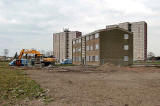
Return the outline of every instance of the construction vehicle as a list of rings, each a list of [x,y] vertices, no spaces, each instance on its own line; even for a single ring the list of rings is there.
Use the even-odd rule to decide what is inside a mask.
[[[55,65],[56,60],[55,57],[51,56],[47,56],[49,57],[43,57],[43,58],[41,62],[44,66],[53,65]]]
[[[9,63],[9,65],[14,66],[24,66],[28,65],[28,57],[27,59],[28,54],[32,54],[35,55],[34,59],[31,59],[33,64],[33,60],[36,59],[38,61],[39,58],[39,61],[42,56],[43,55],[39,53],[41,52],[35,50],[29,49],[22,49],[19,55],[20,56],[16,55],[18,54],[16,53],[13,61]],[[22,59],[23,57],[24,54],[26,59]]]
[[[55,63],[56,60],[53,58],[47,58],[49,57],[43,58],[43,55],[38,51],[30,49],[22,49],[19,55],[20,56],[16,55],[18,54],[16,53],[14,58],[13,61],[12,61],[8,64],[11,66],[27,66],[29,62],[30,59],[32,65],[35,65],[35,63],[38,64],[45,64],[45,66],[46,66],[52,63],[52,64]],[[29,58],[28,59],[28,54],[33,54],[34,56],[33,58],[33,56]],[[26,55],[25,58],[27,59],[21,59],[25,56],[23,56],[25,54]]]

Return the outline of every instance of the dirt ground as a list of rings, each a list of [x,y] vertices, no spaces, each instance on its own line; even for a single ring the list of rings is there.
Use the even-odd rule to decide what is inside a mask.
[[[94,67],[84,67],[86,68],[79,66],[67,66],[65,67],[61,67],[38,70],[26,70],[26,73],[34,80],[38,83],[44,88],[49,90],[48,94],[52,96],[53,99],[54,100],[47,105],[52,106],[125,106],[125,104],[128,104],[128,106],[160,106],[160,68],[152,68],[154,67],[149,68],[145,67],[139,68],[122,68],[118,67],[108,70],[103,70],[97,69]],[[40,105],[44,105],[42,104],[37,104]]]

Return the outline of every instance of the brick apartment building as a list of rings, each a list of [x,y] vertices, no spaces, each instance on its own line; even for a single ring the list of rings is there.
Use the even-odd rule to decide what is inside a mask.
[[[72,59],[72,39],[79,37],[81,37],[81,32],[77,31],[70,31],[67,29],[65,29],[64,32],[56,33],[53,34],[53,52],[56,58],[59,62],[63,61],[65,59]]]
[[[134,23],[127,22],[121,23],[117,25],[109,25],[105,27],[107,28],[111,28],[119,26],[117,27],[119,27],[127,30],[133,32],[133,60],[135,61],[139,60],[143,61],[141,60],[146,60],[147,58],[147,23],[143,21],[139,22],[132,22]]]
[[[112,27],[114,28],[110,28],[98,30],[81,37],[73,39],[72,42],[72,58],[73,64],[74,64],[81,65],[79,64],[86,65],[99,65],[103,64],[107,62],[112,63],[116,65],[131,65],[133,62],[133,33],[127,30],[117,27]]]

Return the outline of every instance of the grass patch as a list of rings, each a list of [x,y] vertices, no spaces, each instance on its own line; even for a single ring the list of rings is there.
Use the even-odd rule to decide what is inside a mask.
[[[46,103],[49,101],[50,101],[51,98],[47,97],[46,92],[46,91],[41,88],[35,81],[26,76],[25,72],[21,70],[15,69],[13,69],[9,67],[7,62],[0,62],[0,104],[7,105],[5,104],[12,105],[19,103],[22,100],[28,101],[36,99],[40,99]]]
[[[135,65],[160,65],[160,61],[152,61],[154,62],[150,61],[146,61],[148,62],[134,62]]]

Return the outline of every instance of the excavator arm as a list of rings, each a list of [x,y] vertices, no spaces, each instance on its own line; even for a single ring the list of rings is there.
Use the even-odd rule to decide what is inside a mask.
[[[22,49],[19,56],[18,57],[18,58],[20,61],[23,55],[25,50],[23,49]]]
[[[35,50],[29,49],[22,49],[19,56],[18,55],[18,60],[16,62],[17,65],[20,66],[21,66],[21,60],[23,56],[23,54],[34,54],[39,57],[43,55],[39,53],[41,52]]]

